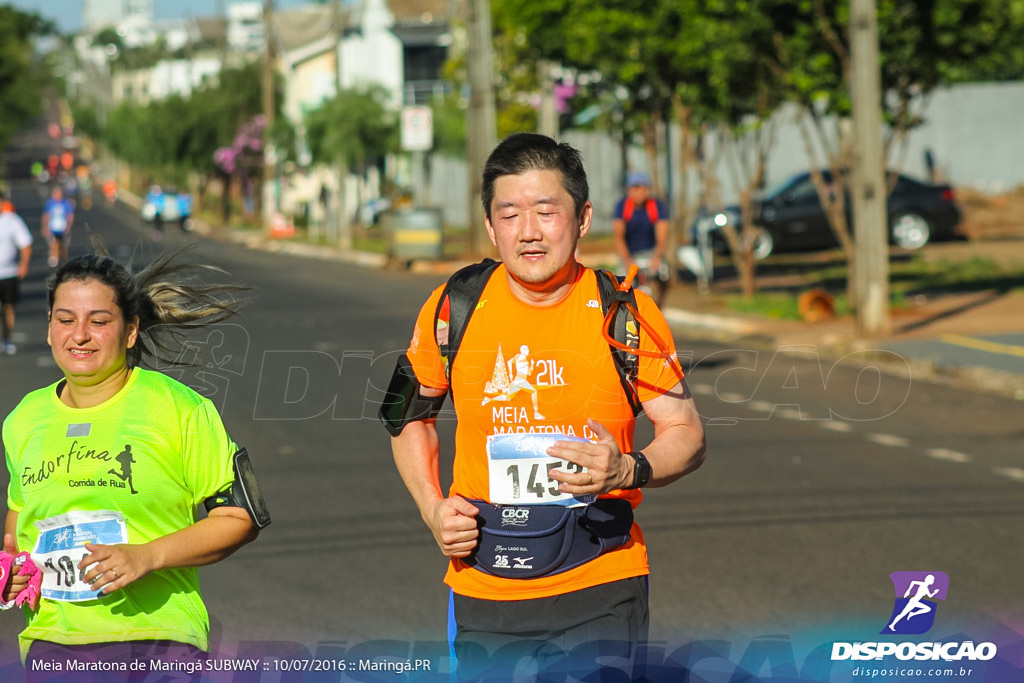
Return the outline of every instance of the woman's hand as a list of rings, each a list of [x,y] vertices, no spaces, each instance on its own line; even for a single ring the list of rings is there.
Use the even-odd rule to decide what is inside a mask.
[[[17,574],[21,568],[17,565],[12,564],[9,575],[6,580],[2,588],[2,602],[7,603],[14,600],[17,595],[28,586],[30,576]],[[17,555],[18,551],[12,533],[4,534],[3,550],[13,557]]]
[[[155,568],[151,552],[146,545],[118,544],[112,545],[86,544],[85,548],[90,552],[78,563],[78,570],[85,571],[82,580],[96,590],[101,590],[107,594],[127,586],[144,577]]]

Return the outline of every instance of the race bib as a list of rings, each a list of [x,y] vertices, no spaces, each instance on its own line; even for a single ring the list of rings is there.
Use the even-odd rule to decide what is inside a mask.
[[[128,542],[126,528],[122,515],[112,510],[70,512],[34,523],[40,533],[32,557],[33,561],[42,572],[41,596],[55,601],[76,602],[91,600],[106,596],[99,590],[95,590],[81,580],[87,570],[79,570],[76,565],[89,553],[83,546],[88,543],[109,545]]]
[[[67,219],[65,211],[62,207],[55,207],[52,212],[50,217],[49,228],[52,233],[63,233],[67,226]]]
[[[486,445],[489,473],[490,503],[504,505],[526,505],[537,504],[573,506],[586,505],[597,499],[596,494],[577,496],[561,492],[558,488],[559,482],[549,476],[554,469],[564,469],[571,472],[585,472],[587,468],[547,455],[546,449],[557,441],[577,441],[590,443],[587,439],[555,433],[551,434],[506,434],[489,436]]]

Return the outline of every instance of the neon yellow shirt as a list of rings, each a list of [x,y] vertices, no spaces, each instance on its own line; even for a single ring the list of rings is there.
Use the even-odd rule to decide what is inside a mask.
[[[186,386],[158,372],[134,368],[123,390],[100,406],[74,410],[59,400],[55,384],[28,394],[3,423],[3,441],[10,478],[7,506],[18,513],[17,546],[24,551],[34,549],[39,533],[33,523],[74,511],[113,510],[124,516],[129,544],[142,544],[196,523],[196,506],[234,481],[231,459],[235,449],[213,404]],[[199,592],[198,569],[192,568],[156,570],[140,580],[105,597],[81,602],[67,602],[41,598],[37,612],[26,611],[28,625],[19,637],[23,660],[33,640],[73,644],[137,640],[171,640],[209,649],[209,617]]]

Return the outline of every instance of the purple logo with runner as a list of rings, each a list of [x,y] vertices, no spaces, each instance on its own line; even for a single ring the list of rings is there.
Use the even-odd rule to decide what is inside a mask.
[[[921,571],[917,572],[903,571],[890,574],[896,597],[891,617],[882,634],[901,634],[906,635],[923,634],[933,627],[937,606],[936,600],[945,600],[949,584],[949,578],[945,573],[937,571]]]

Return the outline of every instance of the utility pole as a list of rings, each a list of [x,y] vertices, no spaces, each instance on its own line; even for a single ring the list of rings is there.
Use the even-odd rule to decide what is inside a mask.
[[[887,195],[881,136],[880,91],[880,74],[875,0],[850,0],[850,35],[852,66],[852,85],[854,140],[852,196],[856,255],[853,273],[857,304],[856,316],[859,335],[870,338],[884,336],[890,332]]]
[[[266,122],[264,130],[264,172],[262,202],[264,227],[268,232],[271,230],[273,218],[277,208],[276,173],[276,153],[269,134],[275,122],[275,57],[273,24],[274,0],[264,0],[263,16],[265,39],[265,51],[262,78],[262,112]]]
[[[489,0],[465,0],[467,16],[467,67],[470,90],[470,98],[468,110],[467,143],[469,182],[469,250],[472,257],[483,255],[486,243],[484,213],[480,198],[482,184],[481,173],[487,157],[497,142],[493,80],[493,49]]]
[[[333,219],[336,223],[337,246],[343,249],[351,249],[353,244],[351,214],[347,206],[347,194],[346,190],[349,171],[347,161],[343,159],[337,163],[337,177],[338,185],[334,200]],[[343,68],[342,46],[344,31],[340,0],[332,0],[332,29],[334,33],[336,42],[334,54],[336,97],[341,95],[343,87]]]

